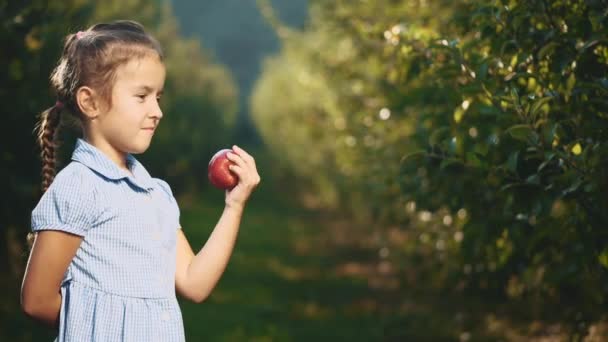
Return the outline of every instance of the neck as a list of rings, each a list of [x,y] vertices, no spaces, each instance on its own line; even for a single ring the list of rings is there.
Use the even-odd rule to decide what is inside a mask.
[[[127,153],[121,151],[112,146],[107,140],[103,139],[96,138],[92,135],[86,135],[85,133],[84,140],[88,143],[94,146],[107,156],[111,160],[120,168],[130,173],[130,170],[127,164]]]

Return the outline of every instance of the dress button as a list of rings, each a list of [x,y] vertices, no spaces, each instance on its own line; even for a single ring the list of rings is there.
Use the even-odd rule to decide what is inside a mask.
[[[164,321],[168,321],[170,318],[170,313],[166,311],[162,313],[161,318]]]
[[[152,236],[153,240],[157,241],[161,239],[160,238],[161,235],[159,231],[154,231],[152,234]]]

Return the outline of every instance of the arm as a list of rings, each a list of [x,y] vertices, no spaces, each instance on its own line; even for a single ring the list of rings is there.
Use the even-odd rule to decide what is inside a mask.
[[[242,207],[234,207],[226,206],[223,213],[204,247],[195,256],[182,230],[178,230],[177,247],[176,289],[180,295],[194,302],[199,303],[206,299],[215,287],[225,270],[234,247],[243,211]]]
[[[50,326],[57,327],[61,304],[60,285],[68,266],[75,255],[82,241],[82,237],[59,231],[46,230],[37,232],[25,272],[21,290],[21,308],[27,316],[43,322]]]
[[[234,247],[244,207],[250,195],[260,182],[260,177],[257,171],[254,158],[239,147],[233,146],[233,153],[229,153],[227,158],[234,163],[229,169],[239,177],[239,183],[231,190],[226,190],[225,208],[217,224],[208,240],[199,253],[195,256],[181,229],[179,233],[177,247],[176,284],[177,291],[183,296],[195,302],[199,303],[207,298],[219,280],[225,269]]]

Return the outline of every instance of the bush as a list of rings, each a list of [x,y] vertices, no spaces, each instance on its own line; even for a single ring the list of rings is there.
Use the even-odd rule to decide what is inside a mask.
[[[441,285],[448,288],[464,283],[467,289],[493,291],[538,307],[551,303],[567,305],[562,315],[599,315],[608,295],[608,238],[605,194],[608,190],[607,94],[608,34],[604,3],[600,1],[485,1],[473,4],[468,1],[404,1],[351,2],[312,2],[310,26],[303,32],[292,32],[281,26],[285,42],[281,55],[268,61],[254,97],[253,108],[265,140],[281,155],[288,155],[292,167],[320,189],[331,188],[337,206],[385,224],[398,223],[404,230],[417,231],[414,227],[443,220],[443,229],[424,238],[440,254],[450,253],[441,264],[450,271]],[[403,254],[411,256],[425,248],[415,240],[401,247]],[[406,212],[407,205],[425,213],[423,222]],[[453,236],[458,236],[457,248],[445,249],[454,242]],[[287,94],[284,100],[277,100],[277,91]],[[448,238],[450,243],[435,243]]]

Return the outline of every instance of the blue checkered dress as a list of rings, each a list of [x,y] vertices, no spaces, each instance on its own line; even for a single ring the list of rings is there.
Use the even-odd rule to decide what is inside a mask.
[[[132,174],[122,170],[99,150],[82,139],[78,139],[72,158],[72,162],[60,171],[51,185],[32,212],[32,231],[59,230],[84,237],[82,243],[65,274],[61,286],[62,301],[57,342],[80,341],[159,341],[168,342],[185,340],[181,311],[175,293],[176,234],[179,227],[179,208],[168,184],[160,179],[152,178],[146,170],[133,156],[129,155],[127,162]]]

